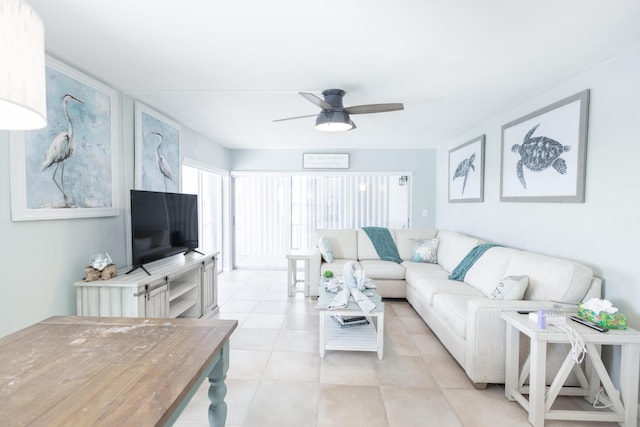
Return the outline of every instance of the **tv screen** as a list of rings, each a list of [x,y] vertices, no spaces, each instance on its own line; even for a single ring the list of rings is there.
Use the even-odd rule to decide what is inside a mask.
[[[198,212],[197,195],[135,190],[131,190],[131,221],[132,243],[132,266],[139,266],[160,259],[181,253],[185,253],[194,250],[198,247]]]

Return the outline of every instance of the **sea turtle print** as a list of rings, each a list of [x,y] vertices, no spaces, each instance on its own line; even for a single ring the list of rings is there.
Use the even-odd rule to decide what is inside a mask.
[[[475,157],[475,153],[468,158],[459,163],[453,176],[452,181],[459,177],[464,177],[463,185],[462,189],[461,194],[463,194],[466,186],[467,178],[468,180],[469,171],[472,170],[475,172],[475,168],[473,164]]]
[[[517,163],[516,170],[518,178],[523,187],[526,189],[527,185],[524,177],[523,166],[526,166],[529,170],[538,172],[547,169],[550,165],[559,173],[563,175],[567,172],[567,168],[565,160],[559,157],[563,153],[569,151],[571,147],[567,145],[563,145],[557,141],[544,136],[532,136],[540,124],[536,124],[525,136],[522,145],[516,144],[512,146],[512,152],[519,154],[521,158]]]

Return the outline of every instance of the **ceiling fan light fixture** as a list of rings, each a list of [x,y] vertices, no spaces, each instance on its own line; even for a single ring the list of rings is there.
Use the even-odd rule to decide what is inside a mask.
[[[346,112],[342,111],[323,111],[317,116],[316,123],[316,129],[322,131],[335,132],[352,130],[355,126]]]

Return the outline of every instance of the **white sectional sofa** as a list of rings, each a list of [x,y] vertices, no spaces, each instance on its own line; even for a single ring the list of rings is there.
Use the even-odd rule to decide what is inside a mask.
[[[504,383],[506,326],[500,315],[503,310],[550,308],[561,306],[575,309],[578,302],[594,297],[601,298],[601,280],[595,277],[589,267],[572,261],[501,246],[490,247],[469,269],[463,281],[449,280],[450,274],[473,248],[485,242],[470,236],[446,230],[389,230],[403,263],[381,260],[367,234],[362,229],[316,230],[316,243],[323,237],[327,239],[333,253],[333,263],[324,261],[319,250],[314,251],[310,265],[310,293],[316,294],[321,276],[327,269],[340,276],[345,262],[354,261],[373,280],[382,296],[388,298],[406,298],[479,389],[489,383]],[[497,300],[488,297],[504,277],[528,275],[528,286],[522,300]],[[438,238],[437,264],[411,261],[411,239],[427,239]],[[561,362],[560,355],[549,354],[549,379]]]

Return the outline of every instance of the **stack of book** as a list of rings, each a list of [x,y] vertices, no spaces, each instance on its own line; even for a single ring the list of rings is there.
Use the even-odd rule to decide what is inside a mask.
[[[357,326],[366,325],[370,323],[365,316],[349,316],[333,315],[331,316],[341,328]]]

